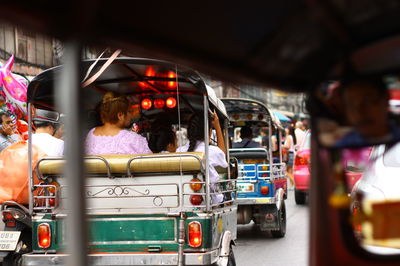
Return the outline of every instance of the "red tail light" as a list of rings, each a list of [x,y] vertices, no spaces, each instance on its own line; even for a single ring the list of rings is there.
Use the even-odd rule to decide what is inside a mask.
[[[165,105],[165,101],[162,99],[156,99],[155,98],[154,103],[155,108],[160,109],[162,109]]]
[[[353,227],[354,231],[360,234],[362,230],[361,223],[359,222],[360,218],[360,214],[361,216],[359,207],[355,206],[353,206]]]
[[[203,197],[200,195],[191,195],[190,197],[190,201],[192,205],[200,205],[203,201]]]
[[[308,165],[310,160],[310,155],[308,154],[297,154],[295,158],[295,165],[297,166],[304,165]]]
[[[169,108],[174,108],[176,106],[177,102],[177,101],[174,97],[171,97],[167,98],[166,102],[166,106]]]
[[[38,246],[42,248],[49,248],[51,244],[51,234],[50,225],[46,223],[43,223],[39,225],[37,229],[38,242]]]
[[[143,99],[141,103],[142,108],[146,110],[150,109],[152,106],[152,102],[151,100],[146,98],[147,99]]]
[[[11,212],[7,211],[3,211],[2,213],[3,217],[3,221],[11,220],[15,219],[14,218]]]
[[[196,248],[201,246],[202,244],[202,230],[201,225],[199,222],[195,221],[188,223],[188,230],[189,246]]]
[[[48,190],[49,196],[54,196],[54,198],[52,198],[48,199],[48,203],[51,207],[55,207],[57,203],[58,200],[56,198],[56,191],[59,189],[60,185],[56,182],[54,181],[49,184],[50,185],[54,185],[54,187],[48,187]]]
[[[269,193],[269,186],[261,186],[260,189],[261,194],[266,195],[270,194]]]
[[[174,81],[169,81],[168,83],[168,87],[171,88],[175,88],[176,86],[176,82]],[[169,71],[167,77],[173,79],[171,78],[176,78],[176,76],[175,72],[171,71]]]
[[[190,186],[192,190],[196,192],[201,190],[202,186],[202,184],[200,183],[191,183]],[[202,181],[196,178],[194,178],[190,181],[193,182],[200,182]]]
[[[3,221],[4,221],[6,227],[16,227],[16,221],[13,215],[10,211],[3,211],[2,213],[3,217]]]

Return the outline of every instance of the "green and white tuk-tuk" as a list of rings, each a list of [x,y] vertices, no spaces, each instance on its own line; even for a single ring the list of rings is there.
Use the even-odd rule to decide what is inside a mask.
[[[92,265],[235,265],[232,247],[236,238],[237,207],[234,202],[235,180],[231,178],[232,167],[217,169],[220,179],[212,183],[209,177],[209,150],[206,144],[204,152],[114,155],[83,156],[85,169],[83,193],[85,197],[85,213],[87,229],[87,245],[88,263]],[[214,92],[195,71],[165,61],[131,58],[117,58],[113,60],[90,60],[81,62],[82,73],[88,73],[88,79],[97,75],[83,90],[82,104],[88,129],[98,124],[96,105],[107,91],[123,93],[129,97],[136,111],[135,128],[143,136],[148,137],[150,123],[161,116],[168,116],[179,136],[183,136],[184,129],[193,113],[200,113],[205,116],[204,133],[207,140],[209,136],[208,117],[211,109],[217,113],[227,142],[228,117],[224,105],[216,96]],[[22,265],[64,265],[68,255],[68,242],[75,228],[68,228],[66,221],[69,212],[68,203],[74,192],[69,190],[69,186],[64,174],[65,158],[46,157],[39,160],[30,178],[32,189],[30,207],[33,225],[33,252],[22,256]],[[61,116],[56,105],[57,93],[55,87],[62,67],[55,67],[42,73],[32,80],[28,89],[30,125],[39,112],[43,120],[47,112]],[[212,195],[223,195],[223,202],[213,202]],[[40,183],[34,182],[35,176],[39,179]],[[226,156],[227,162],[230,156],[228,151]]]

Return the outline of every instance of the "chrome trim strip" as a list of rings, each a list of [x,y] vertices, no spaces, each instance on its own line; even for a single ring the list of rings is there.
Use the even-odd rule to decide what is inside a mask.
[[[237,198],[236,201],[238,205],[247,205],[264,204],[272,204],[276,203],[276,199],[273,197],[270,197],[266,198]]]
[[[96,241],[90,242],[87,244],[94,245],[122,245],[141,244],[174,244],[178,242],[174,240],[168,240],[162,241],[156,240],[158,241],[149,241],[140,240],[136,241]],[[175,238],[176,240],[176,237]]]
[[[132,221],[151,220],[172,220],[176,223],[176,219],[175,218],[167,217],[137,217],[139,218],[131,217],[124,217],[119,218],[89,218],[88,221]]]
[[[89,254],[88,257],[89,265],[177,265],[178,261],[178,253],[136,253],[128,254],[124,253],[102,254]],[[27,266],[59,265],[65,265],[65,261],[69,256],[66,254],[34,254],[30,253],[22,255],[22,265]],[[218,249],[200,253],[183,253],[185,265],[209,265],[217,263],[219,258]]]

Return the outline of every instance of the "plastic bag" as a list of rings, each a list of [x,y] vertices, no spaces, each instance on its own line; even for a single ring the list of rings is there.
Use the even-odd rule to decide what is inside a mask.
[[[21,204],[29,204],[29,194],[28,159],[28,145],[26,141],[21,141],[8,146],[7,148],[0,152],[0,203],[7,201],[15,201]],[[39,160],[46,155],[38,148],[34,145],[32,145],[32,166],[34,168]],[[34,174],[34,183],[38,185],[39,181]]]

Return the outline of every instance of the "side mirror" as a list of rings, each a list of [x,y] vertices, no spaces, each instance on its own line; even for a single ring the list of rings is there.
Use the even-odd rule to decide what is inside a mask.
[[[230,178],[233,179],[237,179],[238,177],[238,161],[235,157],[231,157],[230,160]]]

